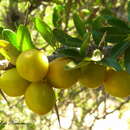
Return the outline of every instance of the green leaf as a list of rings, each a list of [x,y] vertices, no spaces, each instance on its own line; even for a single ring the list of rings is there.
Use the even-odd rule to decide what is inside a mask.
[[[53,9],[53,11],[52,20],[55,27],[57,28],[61,28],[62,19],[61,15],[62,16],[64,8],[62,7],[64,6],[58,5]]]
[[[2,38],[2,33],[3,29],[4,28],[0,27],[0,38]]]
[[[80,58],[81,57],[79,52],[80,51],[74,48],[59,48],[58,51],[59,54],[63,56],[66,56],[72,58]]]
[[[127,9],[128,15],[128,20],[130,23],[130,1],[128,1],[128,5]]]
[[[93,29],[92,31],[92,35],[96,45],[100,45],[99,44],[103,36],[103,32],[102,32],[99,30],[97,30]]]
[[[101,28],[100,30],[97,30],[101,33],[99,34],[102,35],[106,32],[107,34],[105,38],[105,41],[108,42],[115,43],[120,42],[127,38],[129,32],[125,30],[119,29],[121,28],[113,27],[105,27]]]
[[[76,38],[74,38],[70,36],[63,31],[59,29],[54,29],[53,32],[57,40],[58,41],[64,45],[71,47],[80,47],[82,43],[82,41],[80,39]]]
[[[91,34],[90,33],[86,33],[86,35],[84,35],[84,40],[80,48],[80,54],[83,56],[85,56],[86,52],[90,42],[90,38]]]
[[[82,38],[83,38],[83,37],[86,32],[85,23],[80,17],[80,16],[75,13],[73,16],[73,20],[77,31]]]
[[[33,41],[32,43],[30,32],[29,32],[27,27],[23,25],[21,25],[18,27],[17,34],[17,41],[19,50],[24,51],[34,48]]]
[[[130,73],[130,47],[128,48],[127,48],[126,52],[125,50],[124,62],[125,67],[127,72]]]
[[[120,28],[124,30],[129,30],[128,26],[124,21],[119,19],[115,17],[109,17],[107,20],[108,23],[114,27],[114,26],[118,28]]]
[[[56,40],[50,27],[44,22],[39,18],[35,18],[34,23],[35,21],[35,26],[37,30],[42,36],[47,43],[52,46],[55,46]]]
[[[120,42],[122,43],[117,43],[117,44],[113,46],[110,53],[111,53],[111,57],[115,58],[123,53],[130,45],[130,43],[128,42]]]
[[[6,124],[6,122],[5,124],[2,120],[0,123],[0,130],[3,130],[5,128]]]
[[[99,44],[102,38],[104,33],[100,30],[102,27],[103,25],[101,24],[105,22],[104,21],[103,17],[99,16],[95,18],[92,23],[92,35],[96,45],[100,45]]]
[[[115,68],[117,71],[121,71],[122,69],[120,65],[116,59],[114,58],[109,57],[102,60],[102,62],[108,66]]]
[[[19,47],[16,36],[16,33],[11,30],[7,29],[4,29],[2,32],[2,34],[5,40],[6,40],[11,44],[18,50],[20,50]]]

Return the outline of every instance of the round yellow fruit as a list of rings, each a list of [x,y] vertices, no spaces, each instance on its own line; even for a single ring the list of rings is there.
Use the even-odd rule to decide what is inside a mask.
[[[20,76],[29,81],[35,82],[36,81],[42,80],[46,75],[47,74],[49,65],[47,55],[46,57],[43,51],[41,51],[34,49],[30,49],[32,50],[25,51],[21,53],[17,59],[16,63],[16,67],[18,72],[20,75]]]
[[[53,86],[53,87],[58,88],[69,88],[77,82],[79,74],[79,70],[65,70],[65,66],[71,61],[69,58],[63,57],[62,58],[58,58],[50,62],[49,69],[49,71],[47,75],[47,78]]]
[[[105,77],[104,83],[105,91],[112,95],[112,96],[121,97],[128,97],[126,96],[130,95],[130,74],[126,73],[128,72],[122,71],[118,72],[113,70],[108,70],[106,74],[106,79]]]
[[[35,82],[30,85],[27,89],[25,93],[25,101],[30,110],[31,110],[36,113],[40,115],[46,114],[47,113],[52,109],[55,104],[56,101],[54,92],[51,86],[52,85],[44,81],[42,82]]]
[[[106,68],[103,66],[98,64],[92,63],[90,63],[85,66],[81,68],[81,74],[79,78],[79,80],[80,84],[81,84],[89,88],[96,88],[103,84],[103,83],[105,76]]]
[[[9,96],[15,97],[16,96],[20,96],[24,94],[26,89],[27,89],[27,88],[29,84],[29,82],[22,78],[18,73],[16,69],[17,68],[13,68],[11,69],[6,71],[1,75],[0,80],[0,88]]]

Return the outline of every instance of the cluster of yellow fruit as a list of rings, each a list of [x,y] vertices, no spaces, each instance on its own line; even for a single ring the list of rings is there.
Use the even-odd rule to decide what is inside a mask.
[[[85,86],[92,88],[96,88],[102,85],[104,86],[106,92],[113,96],[122,98],[126,97],[130,95],[130,74],[128,72],[121,70],[123,71],[115,71],[114,69],[103,66],[98,64],[90,63],[85,67],[81,68],[81,75],[79,79],[80,83],[84,85]]]
[[[93,62],[91,62],[80,68],[70,70],[66,70],[64,69],[67,64],[72,60],[66,57],[57,58],[52,61],[51,60],[50,64],[47,57],[42,50],[30,49],[32,50],[25,51],[21,53],[18,57],[16,61],[16,68],[14,68],[7,70],[1,75],[0,80],[0,89],[1,89],[9,96],[15,97],[18,96],[24,95],[26,104],[32,111],[41,115],[48,113],[53,107],[56,103],[56,99],[55,94],[53,88],[69,88],[73,86],[77,81],[85,86],[89,88],[96,88],[100,86],[100,85],[104,85],[106,92],[107,92],[113,96],[121,97],[125,97],[129,95],[130,95],[130,75],[126,72],[124,71],[118,72],[111,69],[107,70],[105,66],[97,64]]]
[[[77,71],[66,71],[65,72],[64,67],[69,61],[70,63],[70,59],[64,57],[62,58],[58,58],[54,60],[49,63],[47,56],[46,56],[42,50],[30,49],[32,50],[25,51],[21,53],[18,57],[16,61],[16,67],[10,69],[5,71],[1,76],[0,79],[0,89],[1,89],[9,96],[15,97],[18,96],[24,95],[27,106],[33,111],[41,115],[45,114],[51,110],[55,104],[56,100],[55,95],[53,88],[53,87],[58,88],[68,88],[72,86],[76,82],[78,78],[78,74]]]

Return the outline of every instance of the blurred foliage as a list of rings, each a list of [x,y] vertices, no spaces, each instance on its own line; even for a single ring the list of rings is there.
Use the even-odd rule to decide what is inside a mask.
[[[130,40],[129,35],[130,31],[130,3],[126,0],[92,0],[94,1],[86,0],[17,0],[0,0],[0,8],[1,12],[0,17],[0,38],[9,41],[13,47],[14,47],[19,51],[23,51],[35,47],[40,49],[44,49],[49,56],[54,55],[67,56],[72,58],[78,62],[84,59],[87,61],[93,60],[93,51],[99,48],[100,52],[96,55],[101,55],[104,53],[104,57],[100,62],[106,65],[114,67],[117,70],[126,69],[130,74],[130,62],[129,58],[130,52]],[[129,101],[129,97],[125,99],[120,99],[106,94],[102,86],[96,89],[88,89],[78,84],[67,90],[56,90],[57,103],[60,117],[61,124],[64,129],[81,130],[90,129],[94,127],[96,120],[104,119],[108,116],[115,112],[119,112],[119,116],[130,107]],[[23,97],[14,98],[6,97],[10,104],[9,107],[5,100],[1,98],[0,107],[0,130],[6,130],[10,129],[15,130],[43,130],[41,129],[49,130],[60,129],[58,123],[55,110],[54,110],[46,115],[41,117],[31,112],[26,106],[23,100]],[[92,116],[91,122],[87,124],[87,116]],[[110,49],[109,54],[103,52],[106,49]],[[121,66],[123,61],[123,67]],[[121,119],[124,116],[120,116]]]

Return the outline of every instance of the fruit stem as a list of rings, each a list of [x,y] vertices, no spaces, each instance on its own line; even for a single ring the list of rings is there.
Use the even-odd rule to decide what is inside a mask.
[[[58,108],[56,102],[55,105],[55,109],[58,121],[59,125],[60,129],[61,127],[60,118]]]
[[[6,97],[0,88],[0,93],[7,103],[9,107],[10,105],[10,104]]]

